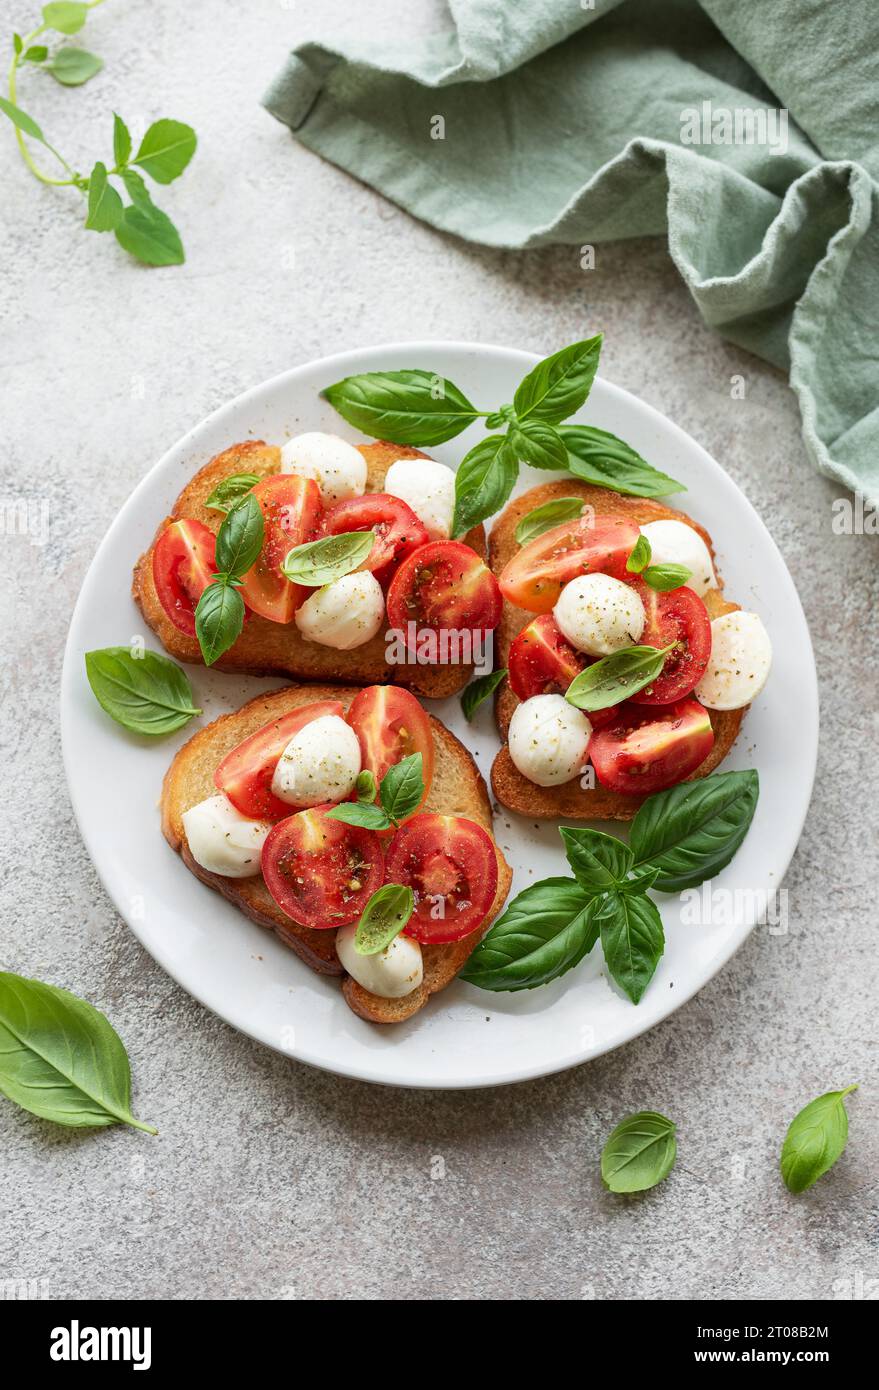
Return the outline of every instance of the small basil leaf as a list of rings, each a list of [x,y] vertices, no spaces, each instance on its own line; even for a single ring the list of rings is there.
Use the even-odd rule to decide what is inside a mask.
[[[642,578],[647,585],[657,591],[664,592],[676,589],[686,584],[692,575],[692,571],[680,564],[667,563],[663,564],[651,565],[643,571]]]
[[[324,813],[326,817],[372,830],[386,830],[392,828],[392,823],[386,812],[379,806],[360,801],[356,802],[343,802]]]
[[[652,548],[647,536],[640,534],[626,564],[627,571],[631,573],[641,573],[650,563],[652,555]]]
[[[655,885],[662,892],[678,892],[712,878],[731,861],[745,837],[755,812],[759,794],[759,777],[755,770],[720,772],[694,782],[684,782],[648,797],[636,814],[630,831],[630,844],[638,864],[648,864],[660,870]]]
[[[233,577],[240,578],[253,566],[261,553],[264,541],[264,520],[262,510],[256,497],[249,493],[227,514],[217,534],[215,555],[218,570]]]
[[[168,184],[178,177],[188,165],[196,149],[197,139],[195,131],[186,124],[171,119],[162,119],[153,123],[146,131],[133,162],[141,168],[155,181],[161,184]]]
[[[132,202],[135,206],[148,211],[154,208],[147,186],[142,176],[135,169],[126,168],[121,171],[120,176]]]
[[[88,211],[85,227],[98,232],[110,231],[115,229],[123,215],[123,204],[120,195],[108,181],[106,166],[100,161],[95,164],[89,178],[88,191]]]
[[[518,474],[518,465],[506,435],[490,435],[481,441],[463,457],[458,467],[455,483],[455,507],[452,528],[452,537],[460,537],[481,521],[497,512],[508,500]]]
[[[676,1126],[658,1112],[639,1112],[624,1119],[610,1134],[601,1155],[601,1173],[603,1182],[609,1190],[619,1193],[631,1193],[651,1189],[668,1176],[676,1160]]]
[[[666,655],[674,644],[660,650],[650,646],[637,646],[625,648],[586,667],[569,685],[565,698],[571,703],[584,711],[605,709],[620,703],[652,683],[661,673]]]
[[[659,875],[658,867],[643,866],[634,869],[627,878],[617,884],[616,892],[624,893],[644,893],[653,887]]]
[[[515,413],[512,403],[501,407],[498,411],[489,413],[485,418],[485,427],[488,429],[496,429],[514,423],[516,419]]]
[[[101,706],[117,723],[134,732],[151,736],[160,736],[177,730],[202,711],[194,706],[191,686],[183,671],[167,657],[149,650],[136,657],[128,647],[119,646],[90,651],[85,654],[86,674],[93,693]]]
[[[520,545],[524,545],[557,526],[579,517],[584,509],[582,498],[570,497],[555,499],[531,511],[520,520],[515,529],[515,539]]]
[[[480,414],[454,384],[434,373],[410,369],[397,371],[369,373],[348,377],[328,387],[321,393],[349,424],[374,437],[400,444],[431,446],[447,441],[460,433]]]
[[[135,1118],[131,1111],[131,1084],[129,1060],[123,1043],[102,1012],[65,990],[6,971],[0,975],[0,1091],[20,1107],[44,1119],[71,1127],[103,1127],[122,1122],[153,1135],[157,1129]]]
[[[627,876],[634,862],[634,854],[621,840],[614,836],[582,827],[560,827],[560,832],[569,864],[579,884],[591,894],[597,894],[614,887]]]
[[[125,122],[118,114],[114,113],[113,139],[114,161],[117,168],[121,168],[127,164],[131,154],[132,146],[131,135]]]
[[[468,721],[472,719],[473,715],[482,703],[493,694],[507,674],[506,668],[501,668],[471,682],[465,689],[461,696],[460,701],[463,713]]]
[[[610,488],[623,494],[645,497],[663,496],[674,492],[687,490],[684,485],[649,465],[632,447],[612,434],[594,427],[574,425],[560,427],[559,431],[568,451],[567,467],[575,476],[593,485]]]
[[[67,35],[73,35],[81,30],[87,19],[89,6],[79,0],[53,0],[43,6],[42,15],[44,25],[48,28]]]
[[[48,48],[43,45],[35,45],[28,48],[23,55],[23,60],[37,64],[43,63],[48,55]]]
[[[390,767],[382,780],[380,787],[380,799],[385,812],[392,821],[397,822],[401,821],[414,812],[424,796],[423,761],[421,751],[409,755]]]
[[[375,541],[375,532],[370,531],[342,533],[299,545],[288,552],[281,565],[282,571],[291,582],[310,587],[322,587],[354,571],[368,558]]]
[[[376,891],[369,900],[355,930],[354,943],[355,951],[362,955],[373,955],[385,950],[406,926],[414,910],[414,894],[412,888],[389,882]]]
[[[0,97],[0,109],[19,130],[46,145],[45,137],[40,127],[26,112],[3,97]]]
[[[205,664],[210,666],[232,646],[242,630],[245,613],[244,602],[239,592],[224,576],[211,584],[204,590],[197,604],[195,615],[196,632]]]
[[[228,476],[222,480],[211,493],[205,503],[206,507],[226,513],[232,510],[241,500],[260,480],[258,475],[243,473]]]
[[[375,802],[377,794],[377,785],[373,772],[368,769],[363,769],[357,776],[355,788],[359,802],[368,803]]]
[[[606,965],[611,976],[634,1004],[638,1003],[651,979],[664,950],[664,935],[661,917],[653,901],[645,896],[611,892],[603,899],[597,915]]]
[[[156,266],[183,264],[185,256],[180,236],[170,218],[149,201],[135,201],[134,205],[125,208],[123,216],[114,230],[117,241],[130,254],[145,264]],[[130,194],[129,179],[125,178],[125,182]]]
[[[104,67],[103,60],[95,54],[82,49],[63,47],[55,53],[46,68],[59,83],[66,86],[77,86],[85,83]]]
[[[848,1136],[848,1114],[843,1099],[858,1088],[856,1083],[841,1090],[826,1093],[806,1105],[795,1117],[788,1129],[781,1151],[780,1166],[783,1179],[790,1192],[799,1193],[811,1186],[834,1165],[845,1149]]]
[[[558,978],[579,963],[594,946],[599,934],[594,917],[599,899],[594,899],[573,879],[559,877],[546,879],[528,887],[513,900],[471,954],[459,977],[481,988],[494,991],[516,991],[535,988]]]
[[[515,459],[536,468],[559,471],[567,468],[568,455],[566,447],[557,430],[552,426],[537,420],[532,421],[528,420],[520,423],[512,428],[509,435],[509,445]]]
[[[567,418],[583,405],[589,394],[597,368],[602,342],[602,334],[589,339],[572,344],[544,359],[528,373],[516,391],[513,402],[516,413],[520,420],[527,416],[556,425]]]
[[[15,56],[21,55],[23,48],[23,39],[19,33],[15,32],[13,35],[13,45]]]

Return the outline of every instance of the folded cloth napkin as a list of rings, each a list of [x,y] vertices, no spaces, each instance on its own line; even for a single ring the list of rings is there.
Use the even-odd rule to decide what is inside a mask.
[[[667,233],[670,254],[707,323],[729,339],[787,370],[799,400],[807,452],[820,470],[879,504],[879,198],[879,4],[874,0],[775,0],[757,5],[752,0],[449,0],[453,28],[416,45],[390,47],[363,36],[358,18],[345,33],[294,50],[263,102],[302,143],[373,186],[419,218],[472,241],[513,249],[561,243],[584,247],[604,240]]]

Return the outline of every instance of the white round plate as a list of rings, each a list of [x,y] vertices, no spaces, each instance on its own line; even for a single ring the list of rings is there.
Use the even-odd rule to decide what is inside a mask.
[[[742,734],[725,768],[757,767],[762,787],[755,820],[735,859],[712,884],[711,913],[675,897],[659,897],[667,940],[666,954],[640,1004],[634,1007],[605,976],[600,949],[561,980],[532,992],[493,995],[457,981],[403,1026],[379,1027],[360,1020],[345,1005],[337,981],[315,975],[284,945],[194,878],[161,836],[157,806],[163,775],[175,752],[200,725],[282,682],[187,668],[204,717],[176,735],[156,742],[129,734],[103,714],[87,685],[82,654],[91,649],[126,643],[138,633],[160,651],[130,596],[131,568],[191,475],[221,449],[250,436],[278,442],[302,430],[327,430],[358,439],[318,392],[347,374],[417,366],[453,380],[473,401],[492,409],[507,401],[536,357],[506,348],[441,342],[397,344],[338,355],[286,372],[215,412],[169,450],[138,486],[110,528],[87,574],[71,623],[62,678],[62,733],[65,765],[75,814],[97,871],[118,910],[153,957],[191,994],[235,1027],[282,1053],[336,1073],[392,1085],[432,1088],[488,1086],[554,1073],[618,1047],[661,1021],[692,996],[728,960],[755,924],[767,895],[778,889],[798,841],[810,799],[817,751],[818,707],[814,661],[804,613],[780,553],[753,508],[719,465],[684,432],[630,394],[598,378],[584,410],[576,418],[621,435],[658,468],[688,485],[676,501],[710,531],[730,597],[762,615],[774,642],[774,667],[768,686],[746,718]],[[499,810],[495,832],[515,873],[512,895],[541,877],[568,872],[556,824],[531,822]],[[488,701],[468,726],[455,699],[431,707],[474,753],[486,779],[499,743]],[[453,467],[483,432],[481,423],[432,453]],[[523,467],[518,491],[548,478]]]

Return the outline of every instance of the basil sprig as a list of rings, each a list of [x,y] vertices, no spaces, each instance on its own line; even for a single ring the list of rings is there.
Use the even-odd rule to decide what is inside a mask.
[[[382,779],[378,790],[379,804],[375,804],[375,781],[364,784],[362,792],[359,777],[357,786],[358,798],[357,802],[343,802],[326,812],[326,816],[350,824],[374,830],[388,830],[396,827],[416,810],[424,796],[423,759],[420,751],[404,758],[390,767]]]
[[[130,647],[117,646],[94,650],[85,654],[86,674],[93,693],[101,706],[116,722],[133,732],[155,737],[173,732],[181,728],[202,711],[194,706],[191,686],[184,672],[166,656],[146,650],[134,652]]]
[[[375,532],[369,531],[343,533],[329,536],[294,547],[288,552],[281,565],[282,572],[293,583],[311,587],[322,587],[354,571],[368,558],[375,542]]]
[[[683,784],[645,799],[633,823],[629,845],[610,835],[582,827],[559,827],[573,878],[548,878],[526,888],[509,905],[472,953],[460,977],[492,992],[535,988],[556,979],[574,966],[601,940],[608,974],[635,1005],[641,999],[664,952],[664,932],[659,910],[647,894],[651,888],[670,891],[699,884],[727,865],[742,842],[753,817],[759,790],[756,771],[717,773],[698,782]]]
[[[500,668],[494,671],[476,679],[467,685],[460,698],[461,707],[466,719],[470,721],[476,711],[486,699],[490,697],[501,683],[507,674],[507,668]]]
[[[195,628],[204,661],[209,667],[232,646],[242,630],[245,613],[244,601],[239,591],[240,580],[259,558],[264,542],[264,519],[258,500],[252,494],[248,494],[226,514],[217,534],[215,554],[217,573],[201,595],[195,610]]]
[[[614,1193],[631,1193],[650,1189],[666,1178],[674,1165],[677,1153],[676,1128],[673,1122],[657,1112],[644,1111],[628,1116],[616,1126],[608,1137],[601,1155],[601,1174],[604,1185]]]
[[[790,1192],[799,1193],[811,1186],[834,1165],[845,1149],[848,1137],[848,1115],[843,1099],[857,1089],[856,1083],[843,1089],[826,1093],[806,1105],[795,1117],[789,1126],[781,1151],[780,1166],[783,1179]]]
[[[548,531],[580,516],[583,511],[583,502],[580,497],[557,498],[534,509],[521,519],[515,528],[515,539],[520,545],[524,545]]]
[[[348,377],[326,388],[322,393],[347,422],[367,433],[395,443],[428,447],[450,440],[481,418],[491,432],[505,427],[505,434],[491,434],[464,455],[458,470],[452,535],[459,537],[505,505],[515,483],[520,461],[540,469],[569,472],[589,483],[636,496],[659,496],[682,489],[678,482],[648,465],[634,449],[608,432],[585,426],[562,426],[587,400],[595,377],[603,338],[600,334],[567,346],[536,364],[519,385],[511,402],[491,411],[479,411],[455,385],[438,374],[420,370],[377,372]]]
[[[661,649],[650,646],[636,646],[625,648],[597,661],[577,675],[567,689],[565,698],[574,706],[585,711],[606,709],[622,702],[651,684],[661,673],[666,655],[675,647],[673,643]]]
[[[242,499],[261,480],[256,474],[240,473],[229,476],[220,481],[204,503],[206,507],[226,513],[232,510]]]
[[[354,950],[361,955],[375,955],[386,949],[408,923],[414,910],[414,893],[411,887],[389,882],[379,889],[370,897],[356,928],[354,938]]]

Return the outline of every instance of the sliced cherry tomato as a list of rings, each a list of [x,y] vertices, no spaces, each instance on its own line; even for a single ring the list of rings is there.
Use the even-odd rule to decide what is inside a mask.
[[[152,563],[155,588],[164,612],[177,629],[191,636],[195,636],[195,609],[201,595],[215,573],[215,536],[206,525],[195,520],[180,520],[172,523],[165,529],[154,546]]]
[[[384,864],[381,844],[374,832],[325,817],[329,804],[299,812],[279,822],[268,835],[262,850],[261,867],[267,888],[282,911],[300,925],[320,930],[334,928],[350,923],[361,915],[370,897],[384,882]]]
[[[376,493],[343,501],[335,505],[323,518],[320,534],[327,535],[373,530],[376,538],[371,553],[360,568],[371,570],[381,582],[390,579],[397,565],[415,550],[429,541],[428,531],[412,509],[403,501],[389,494]]]
[[[335,715],[344,718],[344,710],[340,701],[326,700],[299,707],[264,726],[227,754],[214,772],[214,783],[242,814],[255,819],[276,820],[291,816],[291,807],[271,792],[271,784],[279,758],[294,735],[309,722],[322,716]]]
[[[638,525],[626,520],[596,520],[587,516],[552,529],[524,546],[505,566],[500,577],[501,594],[513,604],[532,612],[546,613],[553,609],[564,584],[583,573],[603,572],[619,579],[627,578],[626,562],[640,534]]]
[[[269,476],[251,489],[263,512],[265,538],[262,552],[254,565],[243,577],[240,591],[247,606],[256,614],[277,623],[286,624],[292,621],[296,610],[312,590],[292,583],[281,573],[280,564],[292,548],[312,538],[320,516],[321,504],[319,488],[314,480],[291,474]]]
[[[511,645],[508,660],[510,686],[521,701],[540,694],[565,694],[571,682],[587,665],[588,659],[565,640],[551,613],[545,613],[534,619],[520,631]]]
[[[655,711],[644,709],[627,702],[617,707],[615,720],[593,734],[588,751],[599,782],[608,789],[626,794],[649,794],[677,784],[694,772],[709,754],[715,740],[708,711],[695,699],[688,699]]]
[[[635,704],[655,706],[671,704],[683,698],[693,690],[704,673],[710,656],[712,640],[710,619],[704,602],[693,590],[683,587],[670,591],[658,592],[639,579],[635,584],[644,604],[647,620],[640,644],[662,648],[674,643],[677,647],[666,656],[660,676],[649,686],[631,697]]]
[[[502,602],[497,580],[489,568],[469,546],[455,541],[435,541],[422,546],[403,561],[393,578],[387,594],[387,612],[390,626],[400,632],[410,648],[414,645],[419,630],[466,632],[493,630],[501,619]],[[441,663],[454,658],[441,649],[435,659]]]
[[[480,926],[492,906],[497,888],[497,859],[493,842],[485,830],[470,819],[421,813],[405,824],[393,836],[386,855],[386,880],[412,887],[415,898],[415,910],[404,932],[423,943],[448,942],[467,936]]]
[[[426,792],[416,812],[423,803],[430,789],[434,764],[434,743],[428,716],[414,696],[400,687],[387,685],[368,687],[360,691],[349,707],[347,719],[357,735],[361,747],[362,767],[372,772],[379,784],[391,765],[416,752],[422,753],[422,772]]]

